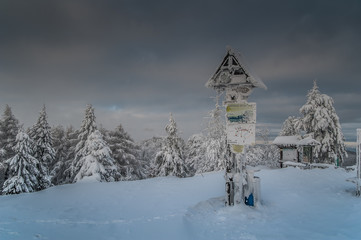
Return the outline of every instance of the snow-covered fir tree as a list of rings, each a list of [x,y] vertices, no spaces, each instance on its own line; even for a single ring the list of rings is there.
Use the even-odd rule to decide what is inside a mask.
[[[113,131],[107,131],[107,134],[105,134],[105,140],[107,141],[112,152],[112,155],[116,162],[120,170],[121,176],[121,180],[133,180],[142,179],[147,177],[146,167],[146,163],[140,159],[140,147],[138,146],[124,129],[122,125],[118,125]]]
[[[6,167],[5,163],[0,162],[0,196],[2,193],[2,188],[5,181],[5,177]]]
[[[84,147],[80,151],[82,157],[76,162],[75,168],[79,170],[74,178],[74,182],[78,182],[84,180],[89,181],[105,181],[107,182],[114,181],[119,178],[119,172],[116,165],[115,160],[111,156],[111,151],[109,147],[103,138],[102,134],[97,129],[94,132],[90,134],[84,144]]]
[[[72,182],[71,165],[75,157],[75,149],[78,142],[78,135],[72,126],[66,128],[66,130],[61,126],[57,126],[59,127],[54,128],[52,132],[53,140],[53,144],[55,152],[55,160],[52,165],[50,175],[51,175],[52,183],[56,185],[70,183]]]
[[[178,131],[176,123],[171,113],[168,125],[165,128],[167,135],[162,150],[157,153],[154,160],[152,164],[152,170],[151,176],[169,176],[186,177],[190,174],[187,165],[186,167],[183,151],[183,146],[184,144],[182,140],[178,135]]]
[[[203,169],[201,167],[203,164],[205,157],[206,146],[205,143],[205,139],[204,135],[200,133],[201,134],[195,134],[193,135],[187,140],[185,148],[186,162],[190,169],[193,173],[200,172],[202,172]]]
[[[50,177],[53,184],[56,185],[64,183],[63,179],[67,178],[63,176],[65,171],[69,166],[70,163],[68,157],[71,145],[69,139],[69,135],[73,130],[71,126],[71,131],[65,130],[63,126],[59,125],[57,126],[52,128],[51,133],[51,134],[53,141],[53,146],[55,153],[55,157],[54,161],[50,164]],[[65,165],[68,160],[68,166]]]
[[[150,164],[154,159],[157,153],[163,148],[164,138],[162,137],[152,137],[152,138],[141,141],[140,145],[141,149],[141,159],[149,166]]]
[[[269,140],[270,130],[266,127],[262,127],[257,129],[256,130],[256,137],[257,137],[261,140],[262,140],[264,144],[268,144]]]
[[[85,143],[90,135],[97,130],[95,119],[94,108],[89,103],[86,108],[85,112],[85,116],[82,122],[81,128],[78,132],[78,142],[75,149],[75,155],[69,170],[72,177],[73,178],[77,175],[80,170],[81,164],[80,166],[79,161],[85,156],[83,155],[86,151],[85,152],[83,148],[85,147]]]
[[[308,134],[312,134],[314,139],[322,144],[314,147],[314,157],[320,162],[333,163],[335,155],[342,162],[345,156],[347,156],[344,143],[344,139],[339,121],[339,117],[337,115],[333,105],[334,103],[332,98],[325,94],[321,94],[318,88],[316,81],[314,81],[314,87],[308,92],[306,104],[300,108],[302,128]]]
[[[5,110],[4,110],[0,124],[0,147],[2,154],[1,153],[2,157],[1,156],[0,161],[2,160],[3,161],[15,155],[13,148],[15,145],[15,140],[19,130],[19,122],[15,117],[12,112],[11,108],[7,105],[6,104]]]
[[[284,122],[282,126],[281,133],[280,131],[279,136],[291,136],[298,135],[300,134],[300,130],[298,127],[299,118],[297,118],[293,116],[289,116]]]
[[[15,154],[12,158],[9,158],[6,162],[8,165],[7,173],[6,173],[8,177],[3,186],[2,194],[16,194],[24,192],[31,192],[41,190],[46,188],[51,185],[47,178],[44,178],[39,168],[40,164],[38,160],[32,155],[32,142],[28,135],[22,130],[20,130],[16,137],[16,144],[14,148]]]
[[[42,167],[41,171],[44,175],[49,176],[49,167],[53,162],[55,158],[55,152],[53,147],[53,143],[51,133],[51,128],[47,120],[47,116],[45,104],[41,111],[38,119],[36,124],[30,129],[29,134],[30,138],[33,140],[34,144],[33,149],[33,153],[34,157],[38,159]]]
[[[94,109],[91,104],[88,104],[85,111],[85,116],[82,122],[82,124],[78,134],[78,137],[79,141],[76,147],[76,152],[79,152],[84,146],[86,141],[90,134],[97,130],[96,123],[95,119],[96,119],[94,112]]]
[[[199,164],[197,172],[204,172],[215,171],[220,170],[225,168],[227,148],[225,127],[223,119],[224,119],[224,114],[218,103],[218,97],[217,97],[215,109],[212,110],[209,114],[209,120],[207,129],[207,135],[205,145],[205,156],[204,161]]]

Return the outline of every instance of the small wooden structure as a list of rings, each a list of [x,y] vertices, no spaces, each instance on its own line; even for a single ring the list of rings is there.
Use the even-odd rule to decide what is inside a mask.
[[[320,144],[320,143],[311,137],[307,137],[303,138],[299,135],[293,136],[279,136],[274,139],[273,144],[277,145],[280,149],[280,160],[279,160],[281,169],[283,167],[283,163],[287,161],[303,163],[314,163],[313,154],[313,147]]]

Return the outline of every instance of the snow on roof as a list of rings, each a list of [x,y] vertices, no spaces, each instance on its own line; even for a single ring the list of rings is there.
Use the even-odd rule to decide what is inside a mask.
[[[249,74],[246,69],[242,66],[240,62],[234,53],[230,50],[228,50],[226,55],[214,74],[208,81],[206,84],[206,87],[215,88],[215,89],[220,88],[224,88],[230,85],[236,85],[236,86],[244,84],[250,85],[253,88],[257,87],[267,89],[266,85],[259,79],[256,78]]]
[[[297,135],[293,136],[280,136],[276,137],[274,141],[273,140],[273,144],[277,145],[288,146],[297,146],[299,141],[302,139],[301,136]]]
[[[298,145],[307,146],[312,146],[321,145],[319,144],[321,143],[316,140],[311,138],[311,137],[307,137],[299,141]]]
[[[274,139],[273,144],[281,146],[313,146],[320,145],[320,143],[314,139],[310,137],[305,137],[307,138],[302,139],[302,137],[298,135],[294,135],[296,136],[279,136]]]

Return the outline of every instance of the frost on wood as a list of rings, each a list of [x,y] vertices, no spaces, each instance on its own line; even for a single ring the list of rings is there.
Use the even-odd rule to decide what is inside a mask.
[[[184,144],[181,138],[178,136],[176,123],[171,114],[170,116],[169,123],[165,129],[167,133],[167,137],[165,139],[164,145],[161,151],[157,153],[154,160],[152,164],[152,176],[169,176],[186,177],[189,175],[189,171],[185,163],[184,154],[182,149]]]
[[[74,182],[85,181],[115,181],[117,178],[119,173],[114,160],[111,156],[111,151],[107,144],[103,139],[102,135],[97,129],[86,139],[84,146],[81,151],[81,157],[75,166],[76,169],[79,169],[74,179]]]
[[[28,135],[21,130],[20,130],[16,137],[16,144],[14,148],[15,156],[7,160],[8,168],[7,172],[8,178],[5,182],[3,186],[3,194],[15,194],[25,192],[31,192],[40,190],[44,189],[50,185],[50,181],[45,177],[39,169],[40,163],[36,158],[32,156],[32,142]]]
[[[217,69],[215,73],[206,83],[206,87],[213,88],[218,90],[220,89],[224,89],[230,86],[237,86],[241,84],[245,86],[246,85],[252,88],[259,87],[264,89],[268,89],[263,82],[259,79],[257,79],[250,75],[246,70],[241,64],[237,56],[232,50],[228,50],[227,53],[222,62]]]
[[[307,96],[307,101],[305,105],[301,107],[300,112],[302,114],[301,121],[301,128],[309,134],[312,134],[315,140],[322,144],[314,147],[314,156],[319,162],[332,163],[334,162],[334,158],[336,157],[342,162],[344,158],[347,154],[345,150],[344,137],[341,130],[341,126],[333,104],[334,103],[332,98],[325,94],[321,94],[315,80],[313,88],[309,92]]]

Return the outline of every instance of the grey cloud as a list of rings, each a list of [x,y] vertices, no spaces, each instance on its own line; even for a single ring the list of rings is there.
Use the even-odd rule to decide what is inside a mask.
[[[352,135],[351,127],[359,121],[359,102],[361,51],[361,5],[359,1],[351,0],[346,3],[341,1],[263,1],[259,0],[195,1],[68,1],[37,0],[33,1],[4,1],[0,3],[0,104],[10,104],[20,120],[29,125],[34,122],[43,103],[48,104],[49,118],[53,124],[80,125],[85,103],[92,103],[99,113],[98,122],[110,128],[119,121],[124,121],[127,128],[137,139],[154,134],[162,134],[169,112],[173,112],[186,137],[193,132],[201,130],[202,116],[215,106],[210,97],[216,94],[203,86],[214,72],[225,54],[225,45],[231,45],[236,51],[240,51],[251,72],[261,78],[268,87],[268,91],[256,90],[250,100],[258,103],[258,121],[278,130],[287,115],[298,115],[298,109],[305,103],[307,91],[312,87],[312,80],[318,79],[320,91],[334,97],[336,109],[347,133]],[[138,127],[143,122],[140,117],[135,124],[130,120],[138,110],[150,119],[149,126]],[[154,129],[153,133],[140,130],[145,128]],[[115,110],[108,110],[113,106]]]

